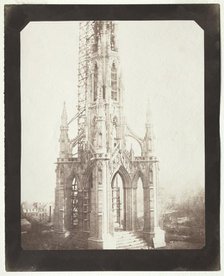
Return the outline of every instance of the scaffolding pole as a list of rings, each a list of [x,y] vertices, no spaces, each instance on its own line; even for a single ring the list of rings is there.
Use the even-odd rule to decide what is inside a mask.
[[[79,25],[79,53],[78,76],[78,113],[79,115],[77,119],[78,123],[78,137],[79,135],[83,138],[79,140],[78,145],[78,154],[80,154],[86,145],[87,133],[86,134],[87,128],[86,129],[87,119],[87,101],[88,85],[87,80],[88,82],[88,76],[90,68],[89,68],[92,52],[94,36],[94,21],[82,21]],[[81,136],[81,133],[85,135]]]

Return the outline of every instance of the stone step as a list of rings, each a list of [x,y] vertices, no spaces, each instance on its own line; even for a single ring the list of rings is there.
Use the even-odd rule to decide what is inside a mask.
[[[130,232],[119,233],[118,235],[116,232],[114,236],[118,239],[127,238],[140,238],[134,233],[132,232],[128,233]]]
[[[127,240],[118,240],[117,239],[116,244],[135,244],[146,243],[142,240],[138,239],[131,239]]]
[[[115,248],[120,249],[148,249],[148,246],[146,245],[140,245],[134,246],[130,245],[127,245],[123,246],[118,246]]]
[[[135,237],[128,237],[116,238],[115,236],[116,240],[120,241],[127,240],[125,241],[132,240],[143,240],[141,238]]]
[[[138,249],[143,248],[149,249],[148,248],[147,244],[143,243],[141,244],[133,244],[119,245],[115,246],[118,248],[130,248],[137,249],[140,248]]]
[[[149,247],[145,244],[135,244],[137,245],[130,244],[127,244],[123,245],[116,245],[116,248],[120,249],[121,248],[132,248],[136,249],[141,248],[147,248]]]
[[[116,244],[116,248],[119,249],[135,249],[133,250],[140,249],[148,249],[148,245],[147,244],[143,239],[133,232],[127,231],[122,231],[120,232],[116,232],[115,234]]]
[[[116,241],[116,244],[120,244],[118,245],[123,244],[142,244],[142,243],[146,244],[147,243],[143,240],[129,240],[127,241]]]
[[[121,233],[115,233],[115,236],[119,237],[126,236],[136,236],[136,234],[132,232],[125,232]]]
[[[136,236],[119,236],[121,237],[117,236],[119,237],[116,236],[114,237],[118,240],[129,239],[135,239],[139,237]]]
[[[115,233],[115,236],[119,238],[120,237],[128,237],[126,236],[131,237],[136,237],[136,234],[135,234],[131,232],[130,233],[128,232],[126,233]]]
[[[117,247],[118,250],[148,250],[149,249],[148,246],[140,246],[134,247],[129,246],[125,247]]]
[[[126,237],[125,236],[135,237],[138,235],[136,233],[132,232],[128,232],[122,231],[124,232],[116,232],[114,235],[118,237],[124,237],[122,236]]]

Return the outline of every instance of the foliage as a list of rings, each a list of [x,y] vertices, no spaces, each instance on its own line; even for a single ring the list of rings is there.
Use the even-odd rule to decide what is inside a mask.
[[[195,242],[204,243],[205,235],[205,211],[204,192],[201,188],[193,193],[187,192],[181,197],[181,200],[177,200],[174,196],[167,200],[163,213],[162,220],[163,227],[166,232],[166,241],[188,241]]]

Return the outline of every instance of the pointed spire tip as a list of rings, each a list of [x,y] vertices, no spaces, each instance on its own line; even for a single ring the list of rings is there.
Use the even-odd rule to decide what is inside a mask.
[[[66,102],[64,101],[63,105],[63,109],[61,117],[61,125],[65,127],[67,127],[68,123],[67,122],[67,115],[66,106]]]

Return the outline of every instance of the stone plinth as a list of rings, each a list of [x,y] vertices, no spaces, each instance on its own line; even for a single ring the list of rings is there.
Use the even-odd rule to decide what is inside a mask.
[[[156,227],[155,230],[155,234],[153,240],[153,247],[156,248],[164,247],[166,246],[165,237],[165,231],[160,228],[161,227]]]
[[[104,235],[103,239],[95,239],[90,237],[88,240],[88,249],[116,249],[116,243],[114,237],[113,237],[109,235],[105,236]]]

